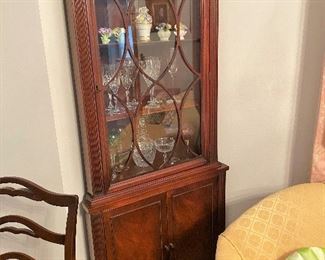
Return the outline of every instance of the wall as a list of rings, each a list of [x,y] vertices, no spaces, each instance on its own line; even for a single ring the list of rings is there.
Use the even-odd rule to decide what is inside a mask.
[[[324,51],[324,21],[325,1],[235,1],[225,0],[220,2],[219,109],[219,159],[230,165],[227,183],[227,222],[229,223],[250,206],[268,194],[293,184],[309,181],[312,149],[317,111],[321,73],[321,61]]]
[[[69,58],[68,52],[65,21],[64,16],[63,1],[38,1],[34,0],[18,1],[1,1],[0,7],[1,13],[1,53],[0,126],[0,176],[21,176],[34,181],[51,191],[78,194],[81,201],[84,193],[79,141]],[[0,205],[0,214],[21,214],[26,215],[43,224],[47,227],[59,232],[64,232],[65,220],[64,221],[65,210],[50,209],[43,203],[36,203],[23,199],[1,198]],[[38,259],[63,259],[63,251],[61,246],[52,246],[47,243],[42,243],[38,240],[22,236],[18,240],[9,234],[0,237],[0,253],[5,249],[23,249]],[[77,259],[87,259],[83,221],[79,211],[77,231]]]
[[[263,196],[294,183],[307,181],[309,168],[320,81],[320,58],[325,45],[322,33],[324,5],[321,1],[255,1],[243,0],[239,1],[221,0],[220,11],[219,152],[220,159],[231,166],[227,181],[227,204],[228,222],[235,218],[244,210]],[[0,137],[0,175],[18,175],[36,181],[45,187],[58,192],[75,193],[82,199],[83,191],[82,170],[68,52],[63,5],[61,0],[0,1],[1,19],[1,70],[0,115],[1,130]],[[1,200],[0,209],[2,213],[21,208],[22,212],[31,214],[47,226],[60,229],[62,223],[55,221],[57,215],[41,206],[31,205],[23,201],[13,204],[12,200]],[[45,245],[35,251],[39,242],[32,242],[36,245],[26,248],[41,259],[62,259],[58,254],[59,250],[51,248]],[[78,221],[77,246],[77,259],[87,259],[82,219],[79,214]],[[0,247],[25,247],[26,240],[22,239],[18,241],[10,239],[8,234],[4,240],[0,240]]]

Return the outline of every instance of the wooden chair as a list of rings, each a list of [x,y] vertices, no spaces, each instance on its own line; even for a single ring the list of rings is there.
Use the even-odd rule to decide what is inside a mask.
[[[43,201],[53,206],[66,207],[68,208],[67,221],[66,223],[65,234],[56,233],[49,230],[29,219],[25,217],[16,215],[8,215],[0,217],[0,232],[7,232],[15,234],[24,234],[35,238],[39,238],[54,243],[64,245],[64,250],[65,260],[75,260],[75,245],[76,225],[76,221],[78,205],[78,195],[65,195],[51,192],[39,186],[32,182],[22,178],[14,177],[0,177],[0,184],[7,184],[5,183],[18,184],[25,187],[24,188],[16,189],[12,187],[0,187],[0,194],[7,195],[12,197],[21,196],[36,201]],[[12,259],[31,260],[35,260],[35,258],[20,252],[9,252],[0,255],[0,260]],[[25,228],[19,228],[5,225],[9,223],[18,223],[27,227]]]

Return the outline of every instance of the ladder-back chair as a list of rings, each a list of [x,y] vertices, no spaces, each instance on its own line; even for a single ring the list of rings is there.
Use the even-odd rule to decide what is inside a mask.
[[[21,196],[36,201],[43,201],[51,205],[61,207],[67,207],[68,211],[65,232],[64,234],[57,233],[49,230],[48,229],[25,217],[16,215],[8,215],[0,217],[0,232],[8,232],[14,234],[24,234],[35,238],[39,238],[56,244],[64,245],[64,252],[65,260],[75,260],[75,245],[76,227],[78,204],[78,195],[68,195],[56,193],[47,190],[32,182],[22,178],[16,177],[0,177],[0,195],[8,195],[12,197]],[[35,260],[35,258],[20,252],[9,252],[2,254],[0,253],[0,260],[12,259],[29,260]],[[1,184],[18,184],[24,187],[18,189],[11,187],[4,186]],[[7,225],[10,223],[17,223],[25,226],[27,228],[20,228]]]

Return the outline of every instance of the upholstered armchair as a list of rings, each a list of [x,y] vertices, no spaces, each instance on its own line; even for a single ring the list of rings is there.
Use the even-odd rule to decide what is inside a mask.
[[[325,247],[325,184],[303,184],[288,188],[267,197],[248,210],[225,230],[219,237],[216,255],[216,260],[237,260],[241,259],[254,260],[273,260],[284,259],[292,252],[302,247],[316,246]]]

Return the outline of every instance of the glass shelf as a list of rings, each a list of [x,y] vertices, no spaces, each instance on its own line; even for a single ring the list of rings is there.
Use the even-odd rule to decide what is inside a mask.
[[[137,41],[133,43],[136,45],[141,46],[160,45],[170,45],[175,43],[175,40],[162,41],[158,40],[152,40],[145,42]],[[106,49],[110,47],[113,47],[121,45],[117,42],[111,42],[108,44],[99,44],[100,49]],[[180,41],[182,46],[182,44],[191,43],[200,43],[200,39],[185,39]],[[173,44],[172,47],[174,47]]]
[[[168,104],[164,103],[166,104],[161,104],[160,107],[154,108],[148,107],[144,107],[142,110],[141,115],[144,116],[161,113],[166,112],[174,111],[174,104],[172,103]],[[125,111],[124,113],[114,114],[112,115],[106,114],[106,120],[107,122],[111,122],[124,119],[130,116]],[[195,104],[194,101],[190,101],[192,102],[188,102],[182,106],[182,109],[189,109],[194,108],[199,105],[197,104]],[[135,111],[134,110],[132,111],[133,110],[129,111],[132,116],[134,116]],[[176,101],[176,102],[179,108],[181,104],[182,103]]]

